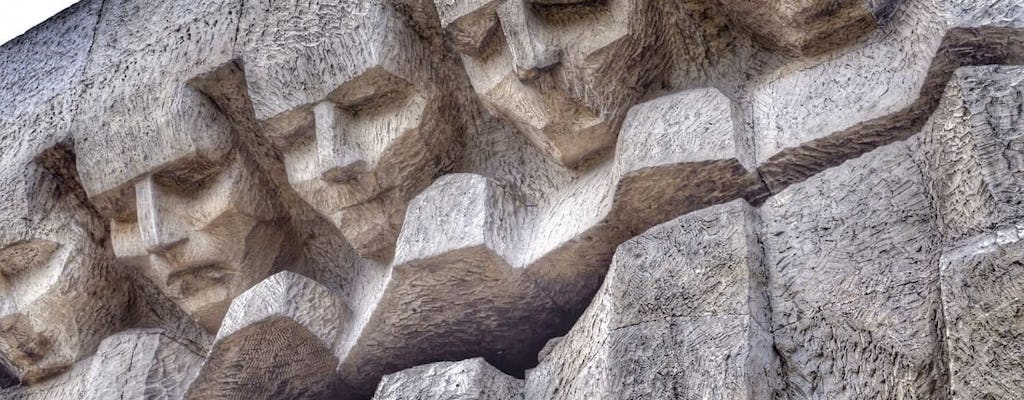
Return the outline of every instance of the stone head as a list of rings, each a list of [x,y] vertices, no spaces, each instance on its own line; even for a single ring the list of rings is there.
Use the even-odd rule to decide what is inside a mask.
[[[614,145],[618,125],[644,89],[660,72],[657,58],[644,53],[654,47],[657,19],[651,2],[628,0],[589,1],[575,0],[435,0],[447,40],[462,56],[463,63],[475,91],[489,111],[513,125],[544,153],[565,167],[574,167]]]
[[[284,214],[277,202],[271,183],[249,154],[227,136],[232,134],[225,124],[218,129],[190,130],[188,134],[176,135],[170,131],[150,137],[122,138],[133,143],[112,144],[111,148],[125,151],[82,158],[78,164],[91,199],[108,220],[114,253],[121,262],[141,269],[156,285],[206,329],[215,331],[232,298],[271,273],[283,239]],[[146,156],[135,159],[137,164],[115,155],[135,151]],[[223,140],[206,141],[223,134]],[[176,146],[160,146],[171,140]]]
[[[303,199],[337,227],[361,257],[389,260],[409,200],[452,163],[458,141],[453,105],[427,42],[406,25],[406,21],[385,2],[368,0],[334,0],[297,10],[293,4],[277,1],[245,15],[242,57],[245,69],[247,90],[256,116],[270,140],[281,151],[290,184]]]
[[[6,155],[0,169],[0,286],[0,362],[21,381],[34,382],[62,371],[94,351],[104,337],[124,327],[130,318],[129,285],[124,284],[127,275],[114,264],[108,247],[102,220],[88,205],[82,189],[74,179],[74,162],[68,146],[60,146],[29,157]]]

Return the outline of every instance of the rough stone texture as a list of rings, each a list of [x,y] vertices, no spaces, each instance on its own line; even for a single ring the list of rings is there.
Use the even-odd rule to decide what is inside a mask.
[[[264,132],[282,151],[290,185],[307,201],[338,228],[361,256],[390,261],[408,201],[453,162],[458,150],[461,127],[457,122],[453,95],[445,82],[448,78],[437,66],[427,41],[416,34],[393,8],[381,1],[334,0],[298,5],[290,1],[267,1],[246,5],[243,11],[241,52],[248,94],[257,120],[262,122]]]
[[[644,51],[655,42],[657,25],[653,17],[656,13],[654,2],[614,0],[597,4],[584,1],[551,2],[526,0],[472,1],[436,0],[442,25],[459,51],[474,89],[491,112],[515,125],[541,151],[562,165],[573,167],[614,145],[616,133],[627,110],[659,74],[658,54]],[[588,40],[579,40],[581,35],[589,35]]]
[[[271,273],[284,233],[281,228],[286,217],[267,178],[246,149],[241,149],[226,116],[190,82],[232,60],[241,2],[215,0],[184,3],[127,0],[105,2],[85,76],[87,88],[76,134],[77,168],[89,197],[110,221],[111,238],[118,260],[141,270],[160,290],[177,303],[209,332],[215,332],[232,298]]]
[[[180,343],[165,335],[162,331],[148,330],[131,330],[108,337],[101,345],[92,359],[85,389],[82,398],[96,400],[118,398],[166,400],[183,398],[188,383],[196,376],[203,361],[203,356],[194,352],[188,345]]]
[[[947,244],[942,252],[939,264],[951,398],[1012,398],[1024,392],[1024,356],[1021,352],[1020,338],[1024,331],[1020,321],[1021,310],[1017,303],[1016,289],[1021,285],[1021,233],[1019,143],[1021,132],[1020,116],[1022,103],[1021,67],[986,66],[960,69],[946,89],[940,106],[922,132],[925,145],[925,162],[940,233]]]
[[[91,356],[76,363],[63,373],[52,378],[33,385],[19,385],[0,390],[0,399],[9,400],[69,400],[82,399],[82,392],[88,384],[87,378],[90,370]]]
[[[0,398],[372,398],[578,398],[926,399],[1024,397],[1016,270],[1020,263],[1022,98],[1024,6],[1023,0],[198,0],[84,0],[0,48],[0,388]]]
[[[960,69],[946,91],[939,109],[924,129],[927,165],[940,228],[947,240],[959,240],[1024,218],[1024,140],[1021,136],[1022,107],[1024,103],[1024,68],[991,66]]]
[[[781,357],[787,398],[937,398],[945,393],[946,380],[941,348],[941,318],[936,255],[938,239],[930,201],[922,172],[912,154],[920,147],[916,139],[886,146],[791,187],[768,200],[761,209],[764,226],[762,236],[768,273],[772,277],[769,286],[774,342]]]
[[[523,381],[507,375],[496,369],[481,358],[475,358],[458,362],[443,362],[416,367],[385,376],[382,380],[373,399],[380,400],[514,400],[523,398]]]
[[[945,338],[948,352],[951,399],[1012,398],[1024,392],[1024,353],[1022,345],[1024,330],[1021,320],[1022,309],[1019,292],[1024,282],[1024,248],[1021,241],[1024,231],[1018,226],[981,235],[956,248],[944,251],[940,262],[943,311],[946,321]]]
[[[342,357],[341,376],[358,391],[366,389],[368,378],[396,371],[406,365],[482,355],[506,370],[527,367],[546,340],[565,328],[568,316],[580,313],[599,285],[614,247],[629,237],[676,214],[742,196],[757,180],[736,160],[732,103],[715,89],[698,89],[659,99],[634,108],[625,124],[615,156],[570,187],[555,193],[548,204],[530,205],[498,182],[478,175],[458,174],[441,177],[411,203],[397,247],[390,281],[358,340]],[[683,113],[683,107],[692,107],[700,112]],[[528,323],[532,330],[518,329]],[[490,339],[480,344],[482,334]]]
[[[12,153],[0,162],[0,177],[6,185],[0,197],[0,258],[0,363],[22,382],[35,382],[62,371],[93,352],[104,337],[126,327],[131,317],[128,287],[121,283],[128,276],[116,265],[105,243],[105,230],[99,217],[86,203],[81,187],[74,183],[73,165],[66,147],[50,148],[32,157]]]
[[[536,368],[527,372],[526,399],[576,399],[693,398],[746,399],[763,398],[779,387],[778,365],[772,350],[769,329],[766,278],[756,234],[757,223],[755,211],[741,199],[695,212],[658,226],[619,246],[603,286],[587,310],[566,337],[557,342]]]
[[[342,301],[327,289],[310,279],[290,272],[281,272],[267,279],[235,298],[218,333],[209,357],[189,391],[188,399],[221,398],[312,399],[321,397],[330,387],[331,377],[338,362],[331,352],[349,316],[349,311]]]
[[[878,22],[885,20],[902,0],[837,0],[783,1],[725,0],[722,5],[728,15],[737,21],[741,27],[752,32],[757,39],[767,46],[798,55],[810,55],[819,54],[842,46],[873,30]]]
[[[1021,32],[1022,24],[1020,6],[1008,3],[991,5],[986,14],[963,10],[964,6],[951,2],[935,2],[928,0],[906,0],[896,11],[888,24],[848,51],[825,56],[825,60],[799,63],[778,69],[752,82],[744,92],[751,100],[750,118],[753,126],[757,162],[760,173],[771,191],[775,192],[881,145],[906,138],[919,131],[938,104],[944,87],[957,67],[964,65],[1013,64],[1022,62]],[[846,88],[846,95],[837,97],[826,95],[836,84]]]

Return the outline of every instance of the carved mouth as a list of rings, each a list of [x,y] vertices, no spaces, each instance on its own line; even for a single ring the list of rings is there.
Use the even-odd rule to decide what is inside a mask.
[[[222,263],[207,263],[183,268],[169,275],[167,282],[167,286],[173,294],[174,298],[191,303],[197,300],[201,303],[218,300],[225,295],[231,283],[238,274],[235,270]],[[207,299],[196,299],[201,296]]]

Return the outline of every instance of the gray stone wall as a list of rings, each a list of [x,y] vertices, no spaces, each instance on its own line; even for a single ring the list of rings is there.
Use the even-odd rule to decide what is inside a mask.
[[[1024,2],[936,0],[432,0],[83,0],[0,47],[0,399],[1024,399],[1024,246]]]

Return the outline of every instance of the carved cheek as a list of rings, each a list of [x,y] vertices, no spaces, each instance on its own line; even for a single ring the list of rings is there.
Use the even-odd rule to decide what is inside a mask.
[[[32,238],[28,240],[21,241],[9,244],[0,248],[0,272],[6,276],[11,276],[19,274],[25,271],[39,267],[48,261],[60,246],[59,244],[49,240]]]
[[[59,278],[68,263],[72,261],[70,248],[63,247],[58,243],[49,240],[33,238],[11,244],[0,250],[0,273],[3,277],[4,284],[3,297],[9,298],[14,309],[24,309],[37,299],[47,294]]]

